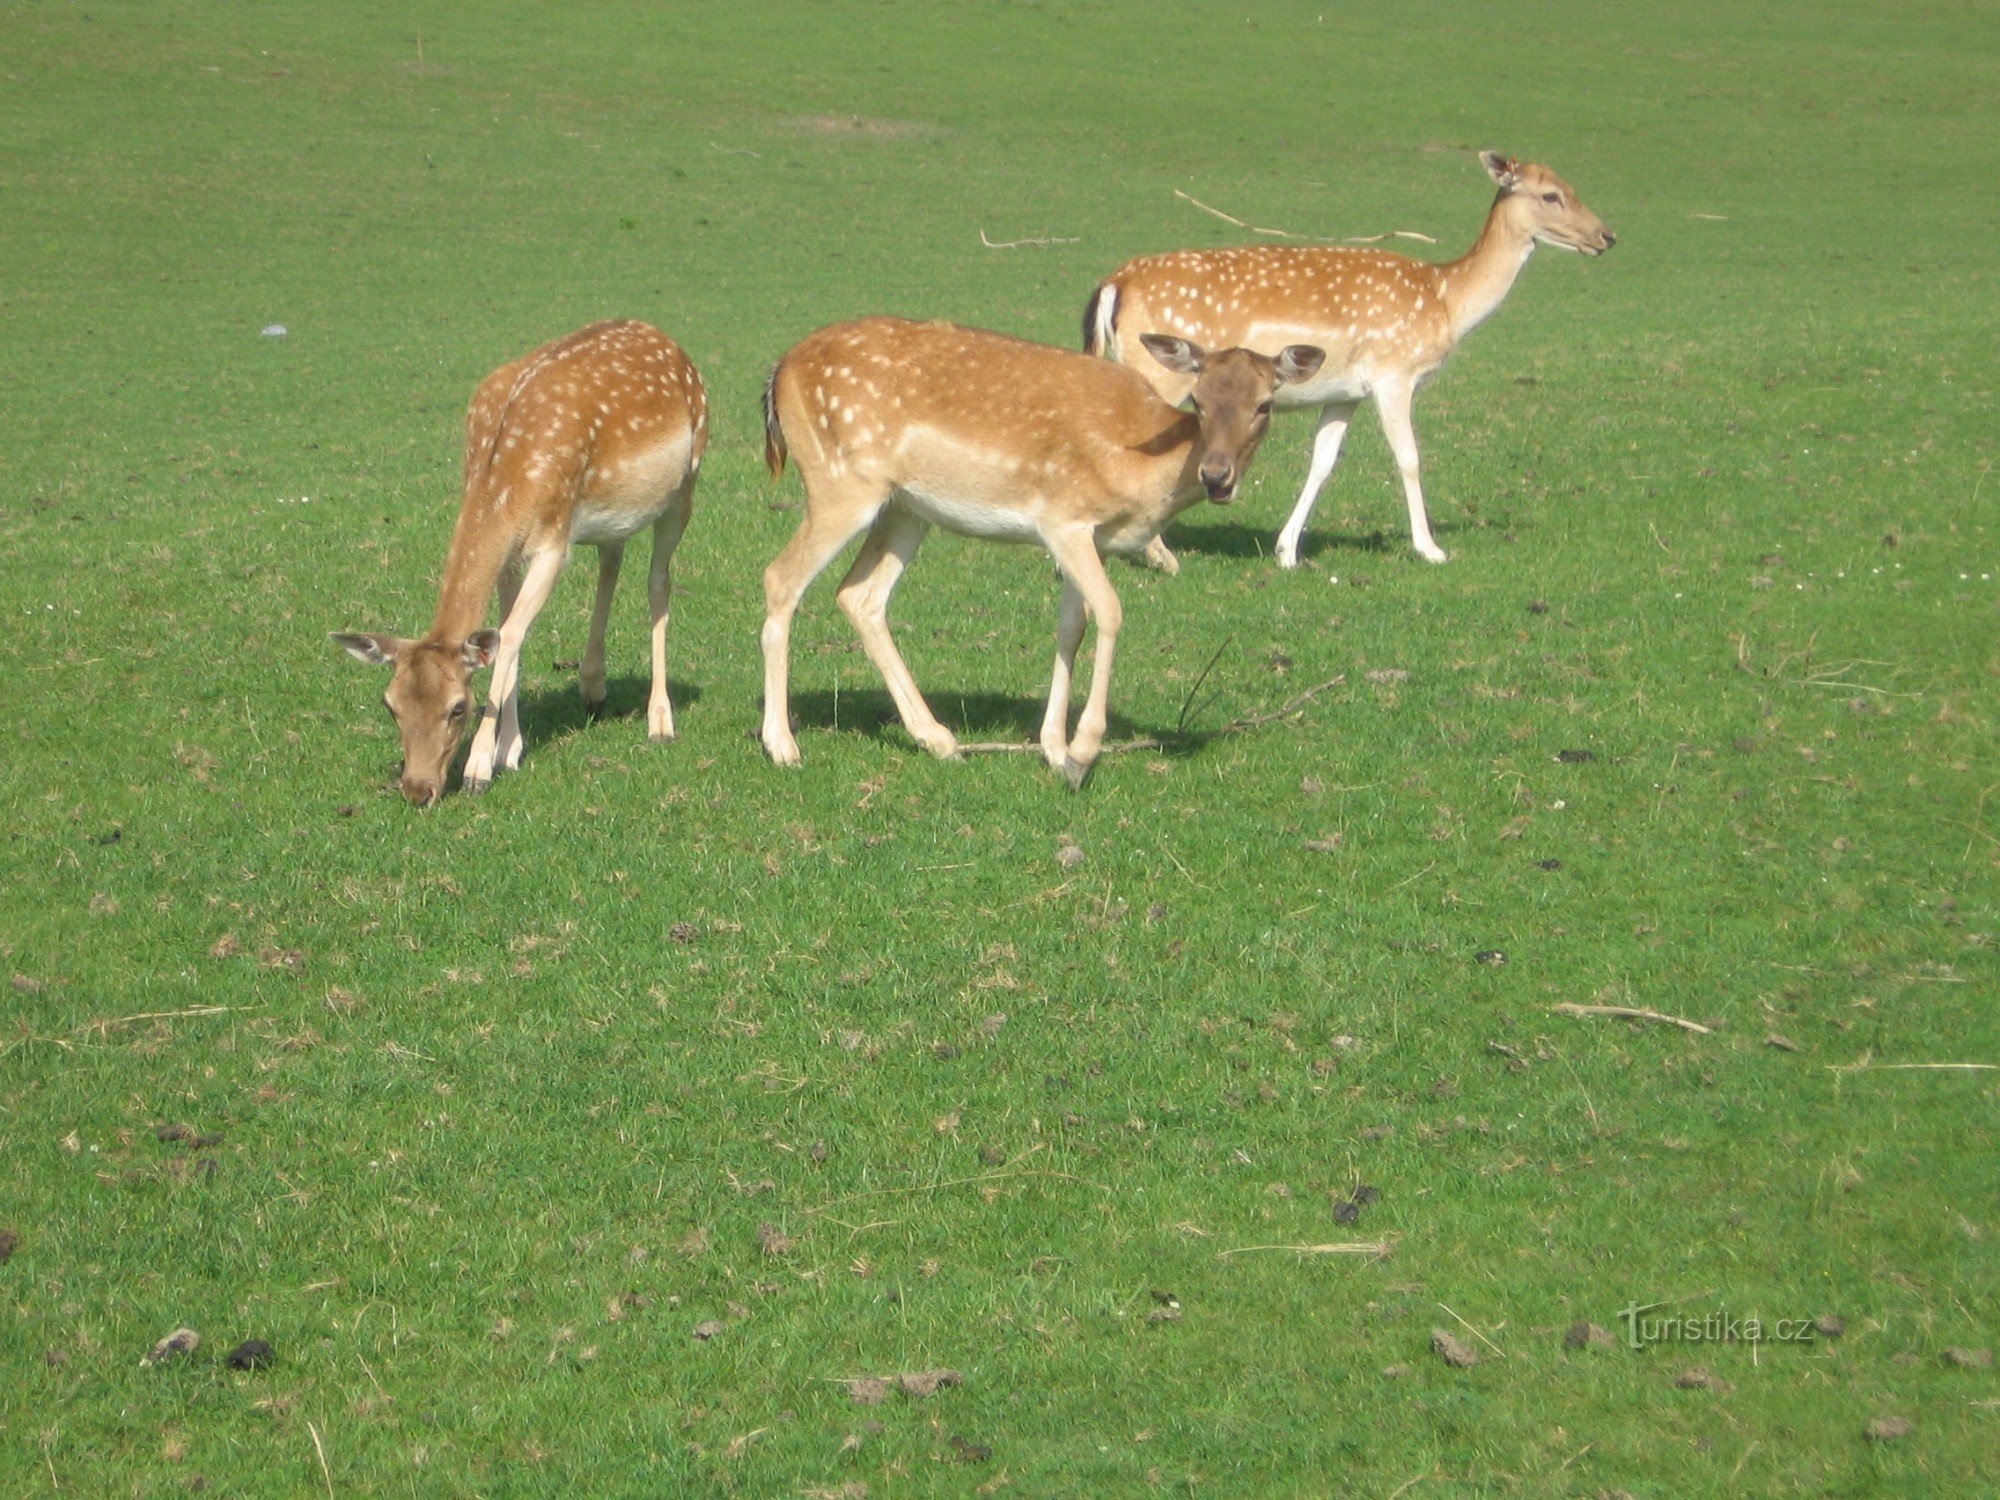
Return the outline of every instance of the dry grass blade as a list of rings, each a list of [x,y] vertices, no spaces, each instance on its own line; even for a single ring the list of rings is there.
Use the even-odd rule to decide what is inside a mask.
[[[1238,1254],[1279,1251],[1305,1255],[1364,1255],[1383,1259],[1391,1253],[1394,1244],[1388,1241],[1356,1242],[1252,1245],[1219,1251],[1217,1258],[1227,1258]]]
[[[329,1500],[333,1500],[334,1489],[319,1430],[313,1422],[308,1420],[307,1424],[322,1472]]]
[[[1588,1005],[1566,1002],[1552,1006],[1552,1013],[1577,1017],[1604,1016],[1669,1024],[1698,1035],[1712,1035],[1712,1028],[1690,1020],[1643,1008],[1622,1006]]]
[[[114,1028],[155,1020],[204,1017],[240,1011],[259,1009],[255,1006],[203,1006],[174,1011],[141,1013],[120,1017],[94,1020],[76,1028],[79,1033],[91,1032],[101,1035]]]

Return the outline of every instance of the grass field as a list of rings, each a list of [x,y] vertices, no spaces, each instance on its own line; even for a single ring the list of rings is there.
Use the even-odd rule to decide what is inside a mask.
[[[0,764],[0,1232],[0,1492],[429,1494],[1962,1495],[2000,1490],[2000,1378],[1976,1361],[2000,1319],[1998,1073],[1883,1065],[1997,1063],[2000,309],[1995,302],[2000,34],[1991,5],[1397,7],[995,4],[224,6],[0,4],[0,651],[10,703]],[[1410,557],[1394,465],[1364,413],[1293,573],[1265,557],[1304,468],[1310,421],[1279,424],[1234,509],[1188,513],[1178,579],[1128,569],[1113,731],[1169,746],[1109,757],[1077,796],[1028,756],[936,763],[913,748],[823,583],[794,633],[801,772],[778,773],[757,750],[759,573],[797,522],[798,481],[762,473],[755,396],[772,359],[813,326],[873,311],[942,316],[1069,344],[1093,281],[1134,253],[1241,240],[1175,188],[1254,223],[1329,237],[1414,229],[1462,250],[1491,197],[1477,148],[1552,163],[1620,235],[1602,261],[1544,253],[1417,405],[1442,569]],[[464,402],[482,374],[544,340],[606,315],[655,321],[702,366],[717,414],[674,604],[675,745],[648,746],[642,546],[612,624],[612,718],[586,721],[574,685],[594,569],[580,558],[528,644],[523,769],[421,816],[399,800],[381,683],[327,643],[329,629],[422,629],[451,527]],[[1031,736],[1046,683],[1057,591],[1044,556],[936,538],[897,597],[899,638],[942,719],[968,738]],[[1844,1321],[1837,1339],[1565,1350],[1564,1330],[1652,1302],[1675,1314]],[[845,1381],[942,1368],[962,1383],[865,1405]],[[1712,1031],[1553,1013],[1562,1002],[1647,1007]],[[204,1335],[191,1357],[140,1364],[179,1325]],[[1225,733],[1337,677],[1294,718]],[[1463,1370],[1430,1352],[1439,1327],[1481,1355]],[[253,1373],[221,1360],[251,1336],[277,1352]]]

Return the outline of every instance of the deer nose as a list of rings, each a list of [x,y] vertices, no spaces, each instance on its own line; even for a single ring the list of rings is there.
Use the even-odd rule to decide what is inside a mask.
[[[1607,250],[1616,244],[1617,240],[1617,235],[1607,228],[1602,231],[1602,235],[1604,246]]]
[[[443,788],[437,783],[408,778],[404,778],[401,783],[402,794],[412,806],[420,809],[430,807],[440,800]]]
[[[1237,475],[1234,463],[1225,458],[1212,457],[1204,461],[1200,469],[1200,477],[1211,499],[1217,501],[1226,501],[1232,496],[1236,486]]]

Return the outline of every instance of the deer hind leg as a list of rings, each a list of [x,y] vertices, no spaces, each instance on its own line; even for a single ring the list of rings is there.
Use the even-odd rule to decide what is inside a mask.
[[[691,473],[676,493],[667,510],[654,522],[652,552],[648,579],[651,620],[651,646],[652,680],[647,717],[649,738],[655,742],[667,742],[677,737],[668,690],[666,645],[671,595],[671,561],[691,515],[694,478]]]
[[[1383,428],[1402,477],[1408,509],[1414,550],[1427,561],[1442,564],[1449,555],[1435,543],[1430,530],[1420,479],[1418,449],[1412,422],[1413,386],[1398,383],[1377,386],[1376,401]]]
[[[594,718],[601,714],[606,698],[605,641],[612,601],[622,564],[624,546],[622,542],[599,545],[599,573],[588,638],[580,670],[581,695],[587,714]]]
[[[1040,742],[1045,759],[1052,769],[1064,771],[1069,759],[1067,721],[1075,658],[1085,629],[1087,610],[1083,594],[1065,574],[1059,608],[1056,656],[1048,701],[1040,736]]]
[[[519,766],[522,745],[518,715],[519,657],[526,634],[550,597],[566,558],[566,548],[556,548],[531,557],[515,598],[500,626],[500,644],[495,654],[489,686],[489,699],[468,756],[463,779],[465,791],[480,792],[490,784],[496,762],[508,770]]]
[[[940,758],[954,758],[958,748],[955,735],[935,718],[893,640],[886,617],[891,594],[931,528],[927,520],[893,504],[882,510],[837,592],[837,600],[861,639],[864,649],[884,680],[906,729],[923,749]]]
[[[1307,480],[1277,540],[1276,555],[1279,566],[1289,569],[1296,567],[1303,534],[1320,493],[1335,467],[1344,438],[1358,402],[1333,402],[1323,406],[1315,434]]]
[[[1066,577],[1066,588],[1074,587],[1097,626],[1091,686],[1067,748],[1063,769],[1072,788],[1080,788],[1099,754],[1108,721],[1108,694],[1117,635],[1122,625],[1122,605],[1105,572],[1092,532],[1076,527],[1047,538],[1049,548]],[[1052,692],[1049,716],[1066,715],[1066,701],[1058,705]],[[1056,676],[1067,698],[1068,673],[1059,668]]]
[[[804,591],[846,545],[873,523],[887,497],[858,485],[837,491],[833,482],[822,479],[808,485],[807,516],[791,540],[764,572],[767,614],[760,636],[765,669],[762,744],[774,762],[785,767],[800,764],[800,753],[789,722],[789,643],[791,624]]]

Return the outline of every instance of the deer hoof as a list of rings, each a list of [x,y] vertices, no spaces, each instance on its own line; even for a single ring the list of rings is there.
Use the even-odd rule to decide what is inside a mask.
[[[468,795],[477,796],[486,792],[491,787],[491,778],[467,776],[462,783],[462,791]]]
[[[677,733],[671,729],[660,731],[654,731],[649,734],[649,740],[651,744],[661,745],[673,743],[677,738]]]
[[[1071,757],[1065,757],[1063,772],[1066,780],[1072,791],[1080,791],[1091,775],[1095,762],[1083,763]]]

